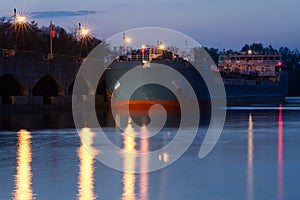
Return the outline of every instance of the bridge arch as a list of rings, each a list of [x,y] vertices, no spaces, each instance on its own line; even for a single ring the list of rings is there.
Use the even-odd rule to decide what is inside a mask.
[[[24,84],[22,82],[16,75],[12,74],[5,74],[1,76],[0,77],[0,95],[2,98],[2,104],[15,104],[15,96],[26,96],[28,95],[28,91]]]
[[[35,85],[32,90],[32,96],[39,96],[43,97],[43,103],[46,105],[53,105],[54,103],[55,97],[64,95],[64,89],[62,85],[58,80],[53,77],[49,75],[45,75],[47,76],[42,77]]]

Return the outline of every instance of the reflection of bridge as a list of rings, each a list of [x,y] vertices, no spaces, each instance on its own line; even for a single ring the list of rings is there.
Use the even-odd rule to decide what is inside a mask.
[[[71,103],[71,97],[74,81],[78,70],[80,66],[77,57],[60,55],[55,55],[55,59],[49,60],[45,59],[45,54],[41,53],[25,52],[18,52],[13,56],[2,55],[0,50],[0,88],[1,104],[30,105],[65,105]],[[106,91],[104,78],[101,78],[96,91],[96,99],[103,100],[106,96]],[[79,95],[90,95],[87,89],[87,92]],[[88,81],[89,80],[81,79],[87,85]]]

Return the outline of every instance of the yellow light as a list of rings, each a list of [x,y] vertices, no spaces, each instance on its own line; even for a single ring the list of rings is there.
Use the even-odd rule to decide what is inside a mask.
[[[131,38],[130,37],[126,37],[125,39],[126,43],[131,43]]]
[[[252,50],[248,50],[248,54],[252,54]]]
[[[18,24],[22,24],[26,23],[26,16],[22,14],[18,14],[20,15],[17,15],[17,22]]]
[[[87,27],[83,27],[83,29],[82,27],[80,33],[82,37],[85,37],[89,35],[90,31]]]
[[[161,50],[164,50],[165,48],[164,44],[161,43],[159,46],[160,51]]]
[[[142,45],[141,48],[144,49],[146,48],[146,45]]]

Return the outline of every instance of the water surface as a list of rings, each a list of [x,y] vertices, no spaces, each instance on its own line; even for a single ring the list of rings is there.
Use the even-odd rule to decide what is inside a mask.
[[[209,155],[203,159],[198,159],[198,152],[206,130],[206,125],[200,126],[199,131],[192,145],[184,155],[174,163],[164,169],[149,173],[123,173],[107,167],[95,159],[96,155],[101,152],[96,151],[92,145],[95,144],[93,130],[85,127],[78,135],[75,129],[71,128],[54,129],[50,128],[0,132],[0,189],[0,199],[40,199],[44,200],[61,199],[122,199],[126,200],[169,199],[214,199],[300,199],[299,183],[300,177],[299,171],[300,167],[300,107],[294,105],[290,106],[254,107],[232,107],[228,109],[225,127],[217,144]],[[147,152],[161,147],[170,142],[176,133],[176,127],[167,127],[159,134],[153,138],[137,140],[125,134],[112,126],[108,126],[103,129],[111,140],[124,150],[132,152]],[[150,160],[146,157],[138,161],[135,157],[128,156],[123,158],[122,165],[127,169],[134,169],[137,164],[147,170]],[[135,129],[124,119],[128,125],[125,131],[146,132],[143,128]],[[163,162],[169,162],[169,153],[162,153],[158,158]],[[81,136],[87,146],[83,148],[79,135]],[[184,134],[188,134],[187,128]]]

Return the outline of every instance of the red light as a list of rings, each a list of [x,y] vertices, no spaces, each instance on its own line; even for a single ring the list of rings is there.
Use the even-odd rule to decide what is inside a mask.
[[[277,65],[280,66],[284,65],[283,64],[280,60]]]
[[[55,25],[52,24],[52,22],[50,22],[50,27],[49,25],[50,33],[51,37],[54,38],[56,34],[56,29]]]
[[[143,54],[145,53],[145,49],[143,47],[141,50],[142,55]]]
[[[51,34],[52,38],[54,38],[56,34],[56,32],[54,28],[52,31],[51,29]]]

